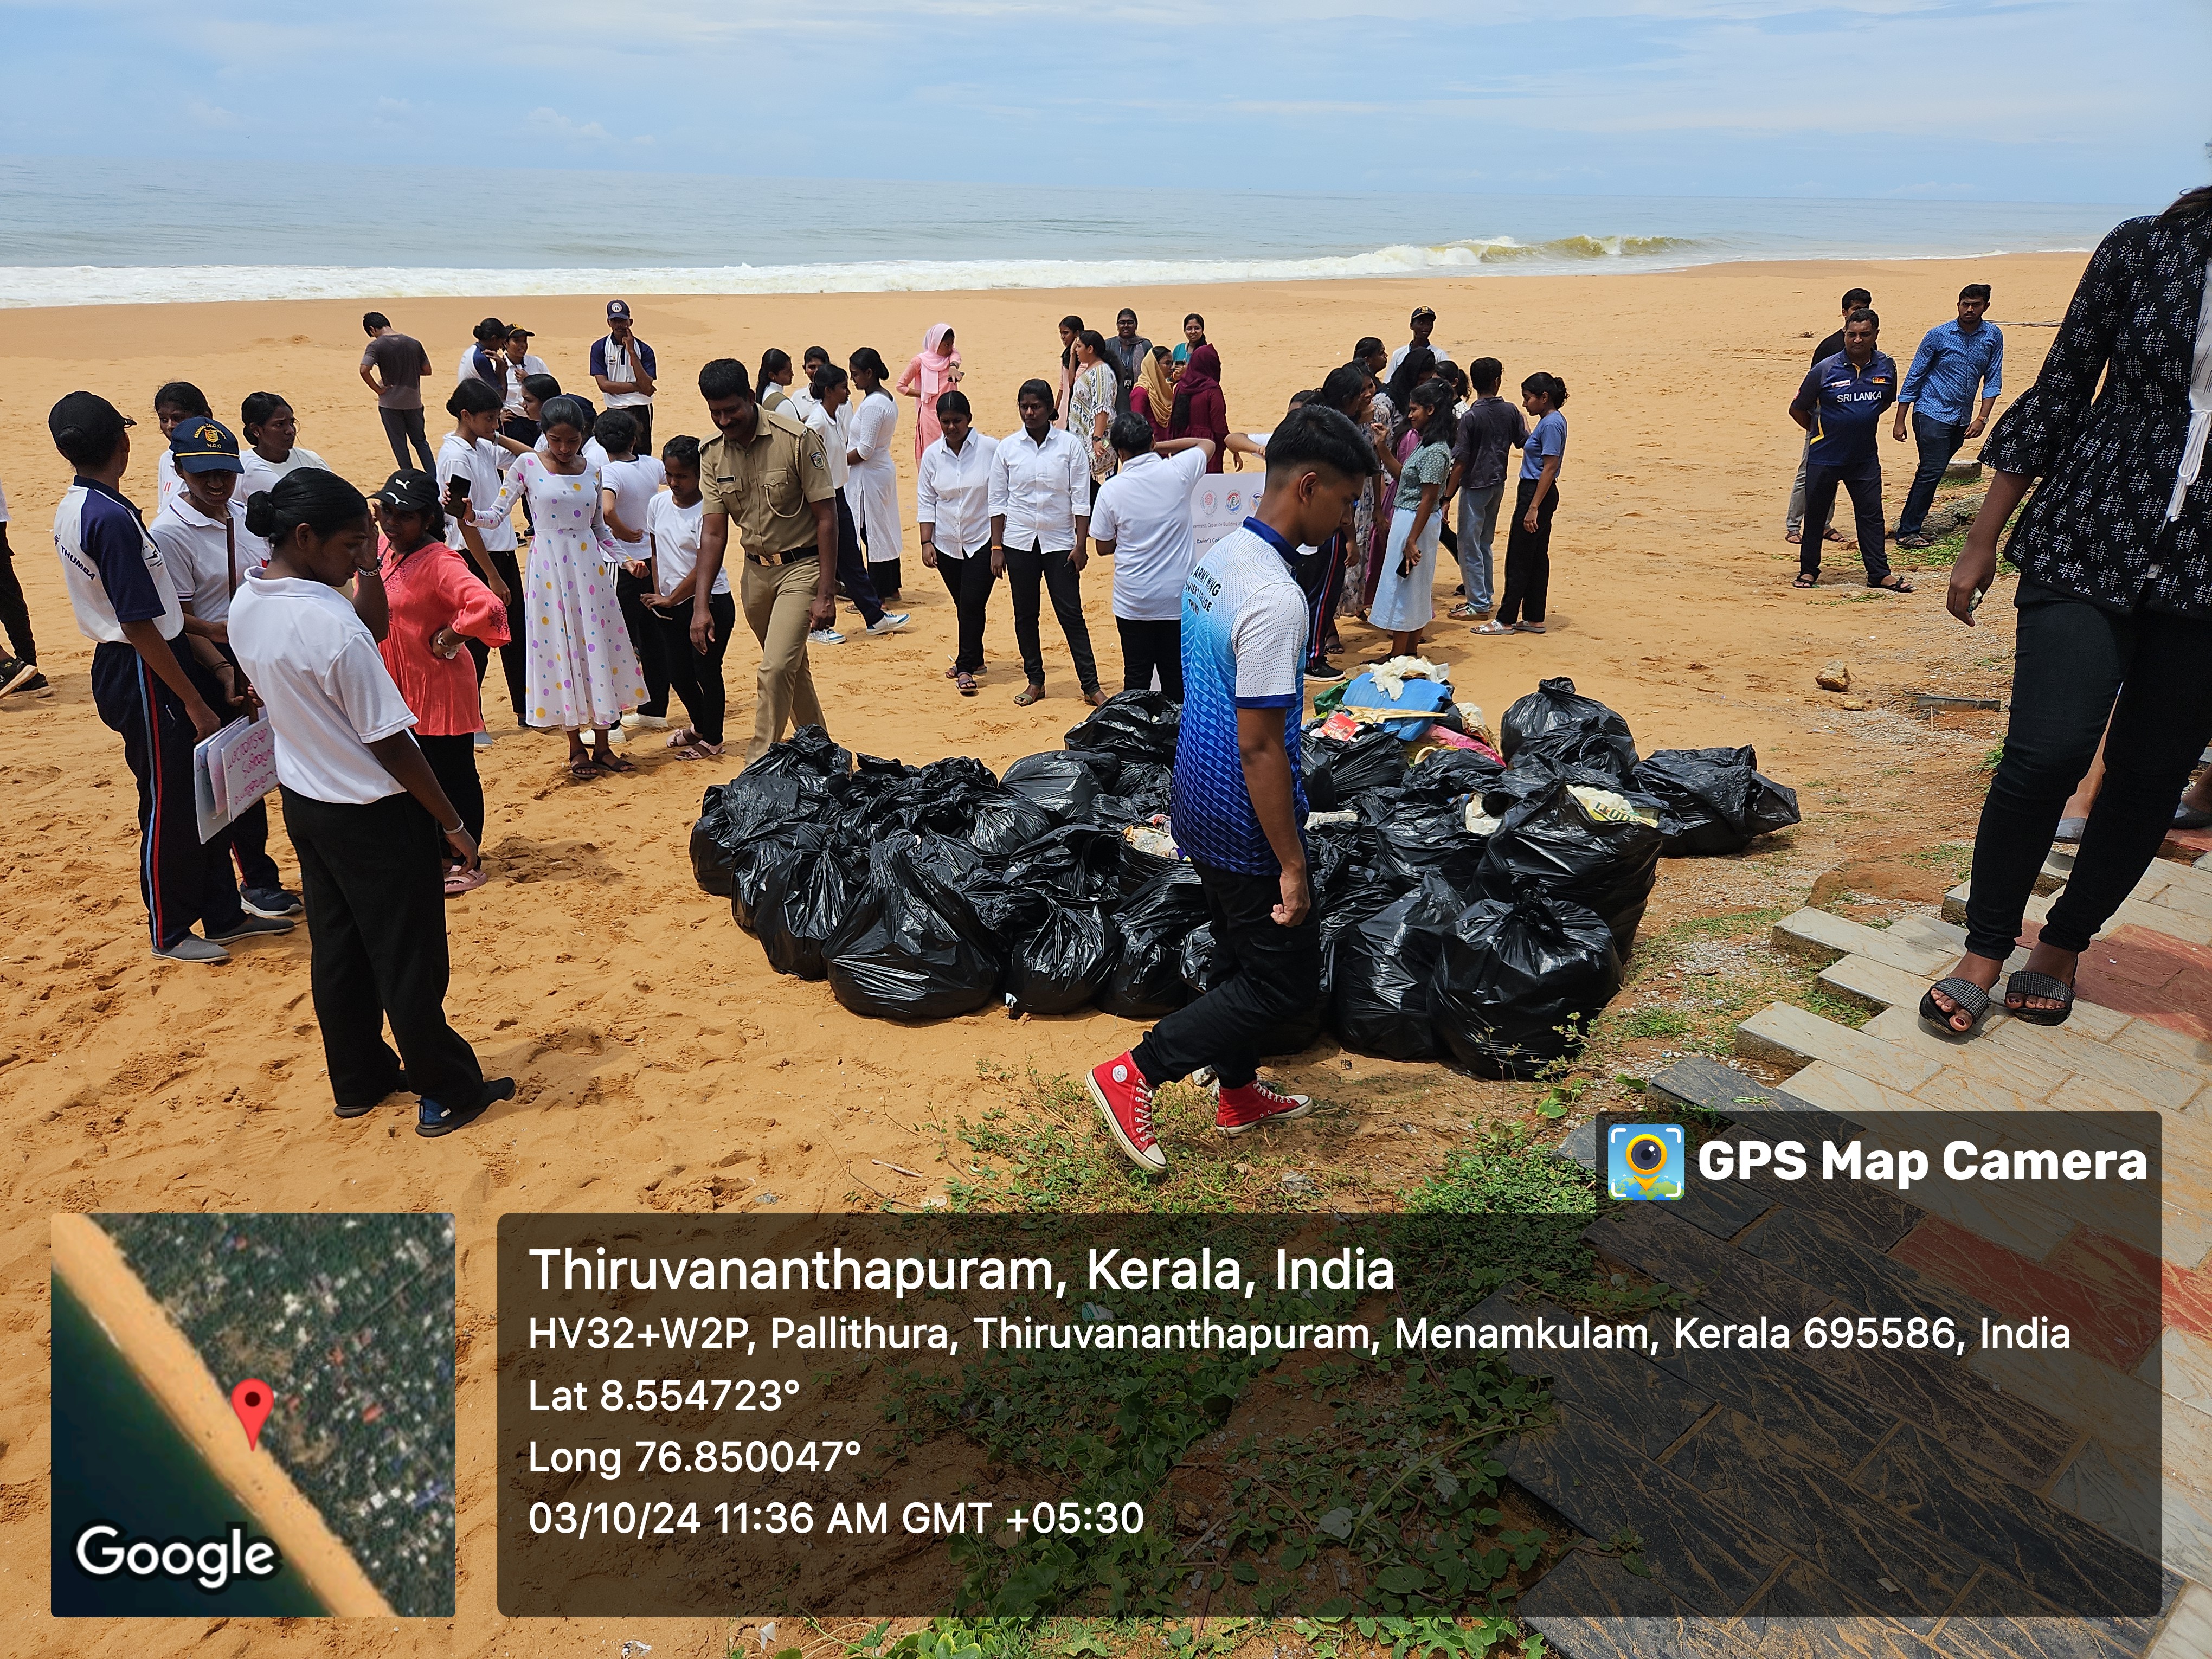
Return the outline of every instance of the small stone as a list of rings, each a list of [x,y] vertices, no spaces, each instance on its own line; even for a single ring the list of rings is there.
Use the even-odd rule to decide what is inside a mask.
[[[1846,664],[1838,659],[1830,662],[1822,667],[1816,675],[1816,683],[1821,689],[1838,692],[1845,692],[1850,690],[1852,683],[1851,672]]]
[[[1863,701],[1856,699],[1846,699],[1838,705],[1843,710],[1852,712],[1866,712],[1871,706]]]
[[[1307,1194],[1317,1193],[1320,1189],[1316,1182],[1307,1176],[1296,1171],[1287,1171],[1280,1178],[1280,1185],[1285,1189],[1294,1193]]]

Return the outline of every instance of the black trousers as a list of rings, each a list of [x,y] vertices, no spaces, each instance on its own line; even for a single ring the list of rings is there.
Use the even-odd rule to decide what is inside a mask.
[[[453,735],[417,735],[416,740],[439,782],[471,836],[481,842],[485,816],[484,799],[477,763],[473,733]],[[441,855],[450,859],[450,850]]]
[[[860,610],[865,623],[872,628],[884,612],[860,540],[856,525],[842,488],[839,488],[835,495],[838,536],[837,588]]]
[[[1331,536],[1312,553],[1300,556],[1295,574],[1307,599],[1309,619],[1308,659],[1310,665],[1322,666],[1334,626],[1334,619],[1342,588],[1346,538],[1342,532]]]
[[[1041,613],[1040,585],[1048,590],[1055,614],[1068,646],[1081,689],[1087,694],[1098,689],[1099,678],[1081,603],[1079,573],[1072,567],[1069,550],[1048,551],[1035,544],[1027,550],[1006,547],[1004,562],[1012,598],[1016,637],[1029,684],[1042,686],[1045,679],[1039,626]]]
[[[1808,462],[1806,515],[1801,532],[1800,561],[1801,574],[1819,575],[1822,543],[1832,517],[1838,484],[1847,491],[1853,507],[1858,545],[1870,586],[1885,581],[1891,574],[1886,551],[1886,537],[1879,462],[1871,460],[1843,468]]]
[[[635,712],[644,716],[665,717],[671,680],[662,647],[663,636],[650,608],[645,605],[641,597],[648,589],[646,580],[622,569],[617,573],[616,591],[629,636],[641,665],[647,695]]]
[[[227,933],[238,927],[244,916],[230,869],[230,837],[228,830],[203,845],[198,836],[191,755],[198,737],[182,702],[127,643],[104,642],[96,647],[90,673],[96,710],[103,722],[123,737],[125,760],[137,783],[142,896],[148,910],[150,936],[156,949],[173,946],[199,922],[207,934]],[[221,708],[220,690],[182,648],[175,653],[212,708]]]
[[[1975,842],[1967,918],[1968,951],[2003,960],[2015,946],[2030,895],[2068,798],[2087,769],[2102,736],[2107,768],[2065,888],[2050,910],[2040,937],[2062,951],[2083,950],[2148,869],[2170,825],[2175,804],[2212,732],[2212,621],[2142,611],[2124,615],[2024,582],[2020,593],[2013,702],[2002,755],[1986,799]]]
[[[1229,959],[1227,975],[1212,991],[1162,1019],[1133,1052],[1135,1062],[1149,1085],[1156,1088],[1212,1064],[1224,1088],[1242,1087],[1255,1080],[1257,1042],[1275,1024],[1311,1010],[1320,994],[1321,952],[1318,917],[1311,909],[1298,927],[1284,928],[1273,920],[1272,910],[1280,901],[1279,876],[1237,873],[1194,863],[1203,885],[1218,954]]]
[[[959,558],[950,557],[940,548],[936,567],[957,608],[958,647],[954,665],[957,671],[975,673],[982,668],[984,660],[983,639],[990,594],[997,578],[991,567],[988,545]]]
[[[379,415],[398,469],[408,469],[410,465],[407,447],[411,442],[422,471],[435,474],[435,460],[427,438],[424,412],[420,407],[408,410],[379,408]]]
[[[1183,684],[1181,664],[1181,620],[1143,621],[1115,617],[1123,658],[1123,690],[1149,690],[1156,671],[1164,696],[1179,703],[1183,700]]]
[[[450,975],[442,881],[441,838],[428,813],[404,792],[366,805],[323,803],[286,788],[283,790],[286,822],[300,860],[306,913],[312,940],[311,987],[334,1098],[340,1106],[372,1106],[396,1090],[402,1065],[414,1091],[448,1106],[474,1103],[484,1079],[475,1053],[447,1021],[442,1006]],[[383,1037],[387,1019],[397,1054]]]
[[[896,600],[902,591],[901,560],[896,557],[887,560],[870,560],[868,565],[869,578],[879,599]]]
[[[1522,620],[1534,623],[1543,623],[1547,612],[1550,570],[1549,549],[1553,517],[1559,501],[1555,483],[1538,510],[1538,528],[1533,533],[1525,529],[1525,516],[1540,480],[1520,479],[1509,532],[1503,594],[1495,620],[1504,627]]]
[[[245,889],[281,889],[282,882],[277,866],[267,853],[268,817],[265,799],[253,804],[234,820],[227,832],[240,885]]]
[[[25,664],[36,664],[35,646],[27,604],[12,562],[12,550],[8,544],[4,523],[0,523],[0,629],[4,629],[11,653]]]
[[[689,635],[696,598],[653,614],[659,633],[662,660],[671,684],[689,714],[688,725],[706,742],[718,744],[723,742],[726,696],[722,663],[735,623],[735,602],[732,593],[709,594],[708,607],[714,635],[704,656],[696,651]]]

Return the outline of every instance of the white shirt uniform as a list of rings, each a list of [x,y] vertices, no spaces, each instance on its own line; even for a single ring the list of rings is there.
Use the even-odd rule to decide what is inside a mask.
[[[383,661],[373,636],[343,593],[317,581],[257,574],[240,586],[231,615],[230,644],[264,703],[275,733],[275,762],[279,780],[286,787],[317,801],[337,805],[370,805],[403,789],[370,750],[368,744],[410,729],[416,723]]]
[[[806,381],[799,380],[789,391],[782,411],[803,424],[809,421],[814,410],[820,406],[814,398]]]
[[[635,337],[627,348],[610,333],[598,343],[599,361],[607,380],[616,386],[635,386],[643,357],[635,355]],[[605,392],[605,396],[606,408],[650,406],[653,401],[651,395],[635,390]]]
[[[1150,451],[1125,459],[1118,473],[1099,486],[1089,529],[1096,542],[1114,544],[1113,614],[1132,621],[1176,621],[1182,615],[1182,591],[1195,558],[1191,516],[1191,492],[1207,471],[1204,451],[1193,447],[1164,458]]]
[[[626,462],[610,462],[602,466],[600,481],[603,489],[614,492],[616,513],[627,527],[639,533],[640,543],[622,542],[627,556],[642,559],[647,556],[642,539],[646,532],[650,507],[657,492],[665,482],[665,466],[656,457],[640,457]]]
[[[860,532],[866,539],[868,562],[876,563],[899,559],[902,538],[895,459],[890,447],[899,413],[896,399],[880,389],[849,405],[850,449],[861,459],[851,465],[845,492]]]
[[[1411,349],[1410,343],[1398,347],[1391,355],[1382,379],[1386,385],[1394,379]],[[1432,340],[1428,347],[1437,364],[1453,362],[1452,355],[1448,349]]]
[[[156,462],[156,513],[167,506],[171,499],[183,489],[182,481],[175,467],[173,454],[165,447],[158,455]]]
[[[550,373],[544,360],[526,351],[520,366],[510,364],[502,409],[503,417],[521,417],[523,411],[523,380],[530,375],[544,374]],[[501,451],[503,460],[507,452]]]
[[[810,398],[808,412],[799,418],[823,440],[833,489],[842,490],[848,488],[849,470],[847,457],[850,439],[845,418],[850,405],[842,406],[835,416]]]
[[[180,491],[155,518],[148,532],[168,568],[179,601],[190,604],[192,615],[205,622],[222,622],[228,617],[235,586],[266,563],[270,550],[267,543],[245,527],[245,506],[234,490],[228,504],[228,534],[223,520],[204,514],[187,492]]]
[[[122,621],[154,621],[161,638],[173,641],[182,630],[183,613],[171,575],[156,547],[125,499],[105,488],[73,483],[57,507],[53,529],[54,542],[74,613],[82,634],[99,644],[126,644]],[[118,617],[117,598],[102,573],[104,562],[119,583],[128,583],[128,618]],[[134,556],[143,564],[143,576],[130,562]]]
[[[1000,441],[971,428],[963,447],[956,454],[941,436],[925,451],[917,471],[917,520],[932,526],[933,540],[940,558],[961,559],[989,547],[989,494],[993,462]]]
[[[470,514],[487,551],[514,551],[520,544],[510,516],[494,514],[489,510],[500,492],[504,464],[509,453],[488,440],[467,441],[458,433],[449,433],[443,438],[436,457],[439,489],[442,501],[448,483],[458,477],[469,485]],[[465,543],[457,527],[451,529],[447,543],[466,556]]]
[[[647,532],[652,546],[658,592],[666,596],[690,575],[696,565],[704,505],[703,496],[687,507],[677,506],[672,495],[665,492],[653,495],[648,512]],[[711,592],[720,596],[732,591],[726,563],[718,572]]]
[[[1011,550],[1071,550],[1074,544],[1074,518],[1088,517],[1091,484],[1089,445],[1059,428],[1048,428],[1042,443],[1030,438],[1025,426],[999,441],[993,459],[988,495],[989,514],[1006,518],[1003,545]]]
[[[331,471],[319,455],[303,447],[295,447],[282,463],[270,462],[250,448],[241,452],[242,474],[234,493],[236,499],[246,502],[254,492],[270,490],[280,479],[301,467]]]

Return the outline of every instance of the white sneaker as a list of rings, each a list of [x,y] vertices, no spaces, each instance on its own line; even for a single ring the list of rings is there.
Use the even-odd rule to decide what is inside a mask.
[[[904,627],[909,621],[909,613],[886,611],[880,616],[877,622],[868,626],[866,630],[870,635],[886,635]]]
[[[489,731],[480,731],[473,734],[472,741],[473,746],[479,749],[492,746],[495,740]]]
[[[620,725],[626,730],[659,730],[667,728],[670,723],[665,717],[650,715],[632,711],[623,714]]]
[[[836,645],[845,643],[846,635],[833,629],[825,628],[815,629],[810,632],[808,637],[810,643],[825,645]]]

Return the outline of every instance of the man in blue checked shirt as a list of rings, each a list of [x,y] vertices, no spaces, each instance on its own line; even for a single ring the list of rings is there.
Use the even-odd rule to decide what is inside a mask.
[[[1900,442],[1905,438],[1907,406],[1911,406],[1911,424],[1918,448],[1918,466],[1900,517],[1897,537],[1899,548],[1924,548],[1931,544],[1921,530],[1946,467],[1964,442],[1981,435],[2001,389],[2003,339],[1999,327],[1983,319],[1992,294],[1988,283],[1971,283],[1960,290],[1956,319],[1931,328],[1923,337],[1899,394],[1892,437]]]

